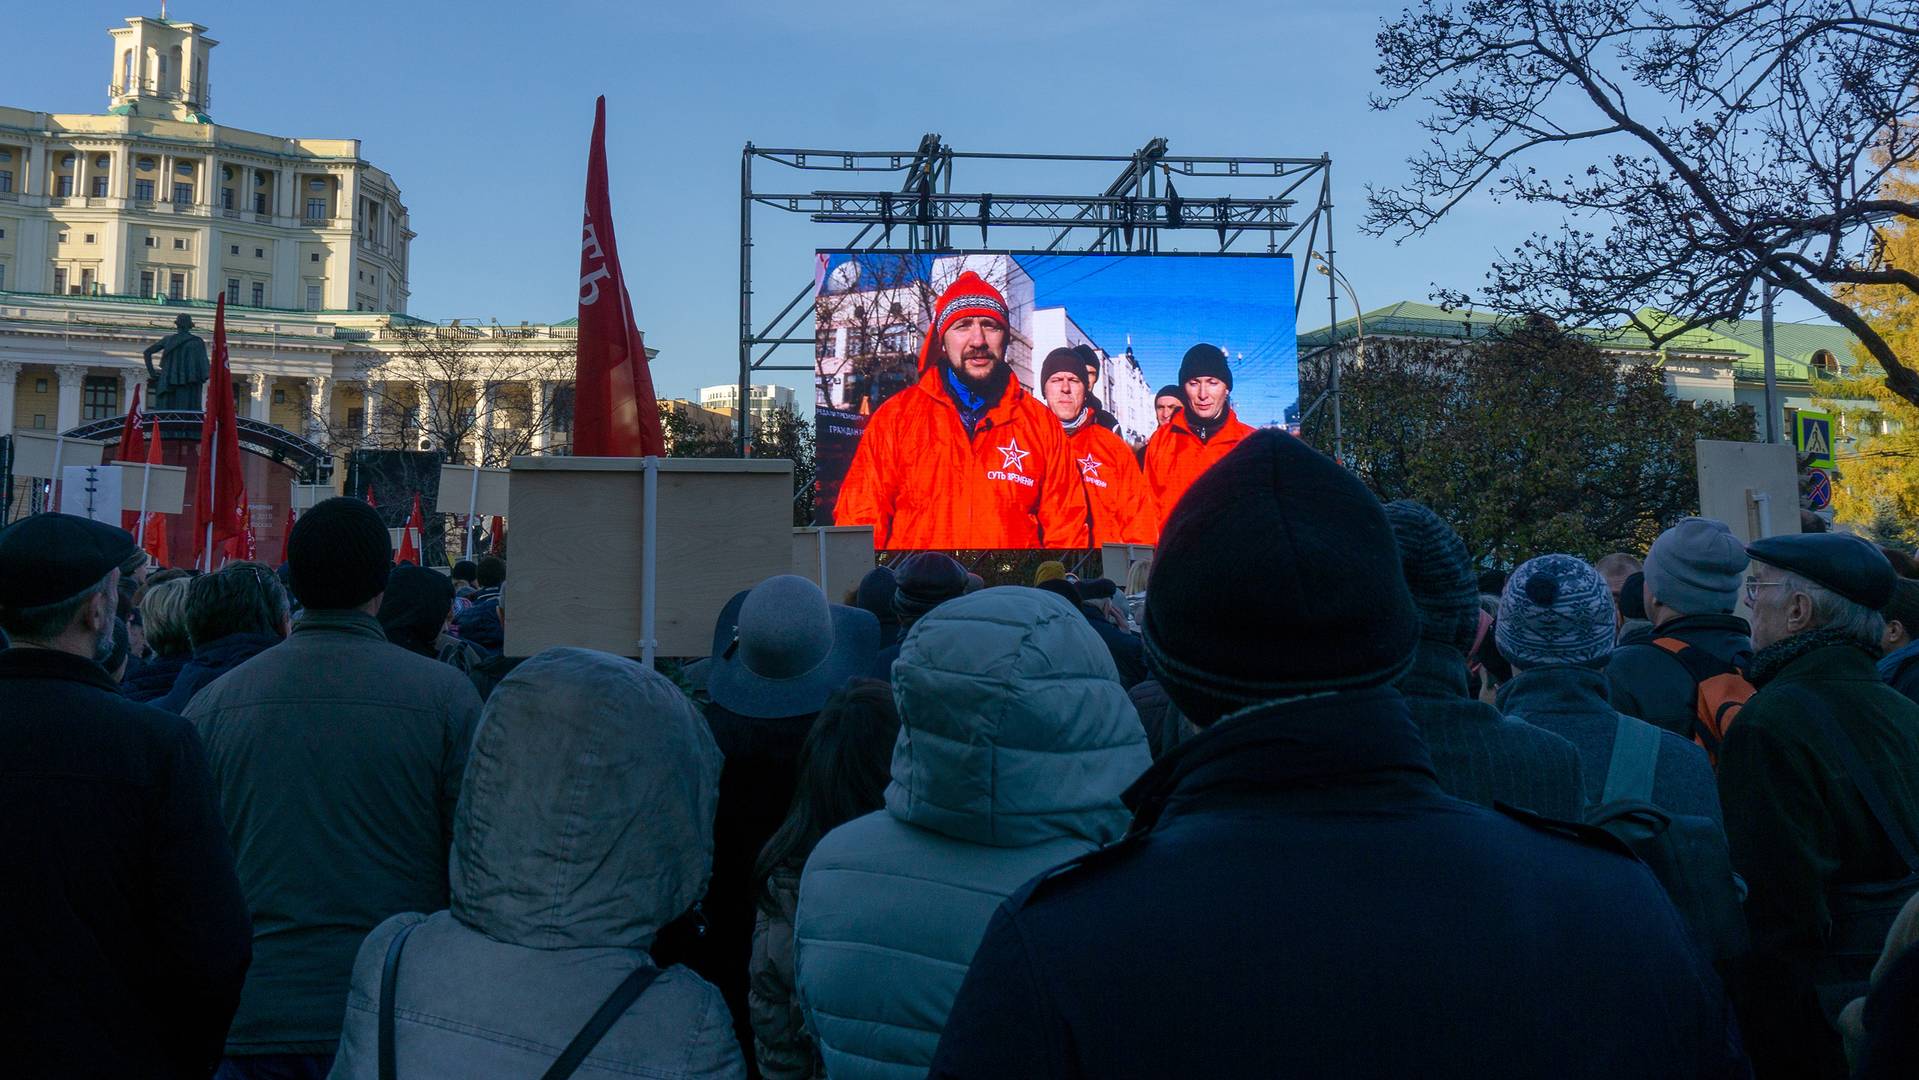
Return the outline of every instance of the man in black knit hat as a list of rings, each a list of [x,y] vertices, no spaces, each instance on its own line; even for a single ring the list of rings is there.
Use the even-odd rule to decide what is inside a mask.
[[[1145,649],[1161,681],[1201,732],[1158,760],[1124,796],[1135,817],[1125,839],[1040,876],[1002,904],[986,932],[949,1016],[931,1073],[936,1077],[1137,1076],[1740,1077],[1744,1065],[1719,983],[1656,880],[1616,841],[1593,830],[1467,804],[1441,792],[1427,750],[1392,683],[1412,662],[1419,621],[1383,509],[1357,478],[1289,435],[1261,431],[1195,483],[1161,539],[1146,607]],[[1249,618],[1245,595],[1266,600]]]
[[[205,744],[253,922],[254,961],[226,1046],[222,1077],[324,1075],[337,1048],[353,961],[371,928],[396,912],[442,910],[448,905],[448,849],[467,748],[481,705],[473,684],[456,669],[390,643],[377,617],[393,559],[388,533],[376,511],[361,500],[334,497],[299,516],[287,545],[292,591],[304,607],[287,641],[252,658],[199,691],[185,711]]]
[[[1200,343],[1187,350],[1178,373],[1184,406],[1150,438],[1144,456],[1144,471],[1162,521],[1169,518],[1180,497],[1197,478],[1225,456],[1255,430],[1236,418],[1229,401],[1234,379],[1224,352],[1215,345]]]

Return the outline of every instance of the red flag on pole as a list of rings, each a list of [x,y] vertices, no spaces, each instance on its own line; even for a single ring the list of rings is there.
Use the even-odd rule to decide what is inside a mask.
[[[141,408],[142,387],[136,383],[130,402],[129,409],[124,419],[119,444],[114,455],[114,461],[128,463],[144,461],[146,457],[146,448],[142,433],[143,414]],[[137,529],[139,518],[139,510],[122,511],[122,528],[132,533]]]
[[[641,335],[635,321],[618,254],[611,211],[605,149],[605,98],[597,99],[587,173],[578,312],[576,379],[573,426],[573,453],[577,456],[617,457],[664,456],[665,450],[657,403]]]
[[[369,483],[366,490],[365,501],[371,507],[377,508],[377,501],[375,497],[373,484]]]
[[[167,534],[166,515],[158,512],[149,512],[144,523],[143,548],[160,567],[166,567],[170,561],[170,547]],[[149,422],[147,428],[146,462],[155,465],[162,464],[162,442],[156,424]]]
[[[283,540],[278,565],[285,566],[290,560],[289,556],[290,548],[290,536],[298,516],[297,510],[289,505],[286,527],[283,533]]]
[[[195,562],[204,562],[204,569],[215,570],[216,544],[242,537],[248,516],[237,434],[224,314],[225,296],[223,291],[217,301],[210,375],[206,388],[207,406],[203,419],[200,453],[201,468],[199,489],[195,502],[196,530],[201,546]]]
[[[400,548],[396,556],[396,563],[411,563],[417,566],[422,564],[420,546],[423,541],[423,520],[420,503],[419,494],[415,491],[411,513],[402,532],[402,538]],[[416,537],[421,539],[416,543]]]
[[[489,553],[496,557],[504,557],[506,530],[503,517],[495,515],[490,518],[489,537]]]

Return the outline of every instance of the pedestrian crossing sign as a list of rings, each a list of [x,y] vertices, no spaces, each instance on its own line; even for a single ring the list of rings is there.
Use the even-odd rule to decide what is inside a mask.
[[[1809,468],[1831,469],[1834,464],[1832,449],[1832,417],[1828,414],[1803,411],[1797,412],[1795,427],[1795,446],[1804,459],[1804,464]]]

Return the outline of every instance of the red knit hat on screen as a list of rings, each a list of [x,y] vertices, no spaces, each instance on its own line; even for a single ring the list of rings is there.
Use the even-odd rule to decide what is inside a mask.
[[[954,322],[966,317],[988,317],[1011,329],[1007,304],[1002,294],[973,271],[965,271],[940,296],[920,356],[921,369],[940,356],[941,341]]]

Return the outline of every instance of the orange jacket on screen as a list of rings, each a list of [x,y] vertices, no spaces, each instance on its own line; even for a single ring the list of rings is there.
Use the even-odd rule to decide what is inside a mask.
[[[1156,502],[1135,459],[1134,451],[1117,435],[1089,418],[1079,429],[1066,435],[1070,454],[1080,472],[1091,513],[1093,546],[1105,543],[1155,544],[1160,524]]]
[[[1185,409],[1178,410],[1169,422],[1156,431],[1147,444],[1144,460],[1145,475],[1157,504],[1162,530],[1179,499],[1200,475],[1256,430],[1238,420],[1229,406],[1223,425],[1203,444],[1189,427]]]
[[[838,496],[834,516],[836,525],[873,525],[876,548],[887,550],[940,549],[1086,548],[1088,541],[1087,508],[1078,470],[1069,454],[1063,427],[1053,414],[1012,379],[999,402],[986,411],[970,439],[957,409],[943,388],[941,367],[929,364],[917,383],[887,399],[869,418]]]

